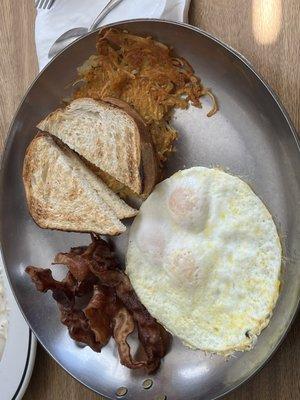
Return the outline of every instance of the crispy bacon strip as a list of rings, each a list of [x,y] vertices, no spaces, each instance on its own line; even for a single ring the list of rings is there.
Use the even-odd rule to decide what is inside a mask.
[[[68,329],[70,337],[74,340],[86,344],[90,347],[96,352],[100,352],[102,347],[102,343],[97,342],[93,331],[91,330],[88,319],[82,310],[78,310],[67,308],[60,306],[61,317],[61,321]]]
[[[134,369],[142,368],[143,367],[147,367],[147,363],[144,361],[135,361],[131,358],[130,347],[127,342],[128,336],[134,331],[135,327],[133,318],[127,309],[123,305],[117,312],[113,319],[113,323],[114,327],[113,334],[115,340],[117,344],[121,363],[129,368]]]
[[[84,254],[87,248],[86,246],[81,246],[83,247],[72,248],[69,253],[59,253],[55,256],[53,264],[60,264],[68,266],[69,270],[77,281],[81,282],[88,278],[92,275],[89,268],[88,264],[88,260],[83,257]]]
[[[83,254],[86,250],[88,246],[76,246],[78,247],[73,247],[70,249],[70,253],[78,254],[79,255]]]
[[[121,269],[121,266],[115,254],[112,244],[102,239],[99,235],[94,234],[90,237],[92,238],[92,243],[88,246],[86,252],[82,255],[90,260],[93,264],[97,263],[98,267],[104,270],[111,269]]]
[[[92,243],[88,246],[83,246],[74,248],[73,247],[69,253],[58,253],[55,257],[54,264],[61,264],[66,265],[76,280],[80,282],[91,277],[92,275],[90,268],[91,263],[95,265],[95,268],[102,270],[119,268],[119,264],[110,244],[102,239],[97,235],[93,234],[92,237]]]
[[[96,343],[95,336],[89,325],[89,323],[84,313],[80,310],[74,310],[75,296],[77,285],[76,281],[72,275],[68,273],[65,279],[61,282],[54,279],[52,275],[52,271],[49,269],[44,269],[30,266],[26,268],[26,270],[39,291],[44,292],[51,290],[52,292],[52,296],[58,304],[61,314],[61,322],[67,326],[70,336],[75,340],[86,344],[92,348],[95,351],[99,352],[102,346],[101,343]]]
[[[132,314],[134,320],[137,324],[139,338],[147,356],[147,368],[149,372],[154,372],[158,367],[160,363],[160,359],[164,357],[169,347],[171,339],[171,335],[153,318],[139,300],[132,286],[128,277],[122,271],[116,270],[115,271],[109,270],[104,271],[94,268],[94,264],[90,264],[91,271],[99,278],[101,283],[104,285],[115,288],[118,297]]]
[[[55,258],[55,263],[67,265],[69,271],[64,280],[60,282],[54,279],[50,270],[33,267],[27,267],[26,271],[30,276],[39,291],[45,292],[51,289],[53,297],[58,303],[61,314],[61,322],[68,327],[70,335],[73,339],[89,345],[93,350],[98,351],[107,343],[112,334],[117,344],[121,363],[132,369],[145,367],[149,372],[153,372],[159,367],[161,358],[166,354],[170,343],[171,336],[148,312],[139,300],[126,274],[122,271],[110,245],[98,236],[94,235],[92,243],[88,246],[72,248],[70,253],[59,253]],[[142,361],[133,361],[127,341],[128,337],[137,325],[139,339],[145,351],[146,359]],[[90,293],[93,287],[93,294],[85,310],[74,309],[75,297]]]
[[[35,284],[38,291],[42,292],[52,291],[52,297],[60,304],[66,308],[73,308],[75,299],[74,291],[73,282],[71,283],[69,275],[67,280],[60,282],[54,279],[52,275],[52,271],[49,269],[44,269],[32,266],[26,267],[26,272],[28,273],[32,280]]]
[[[88,260],[86,260],[80,255],[70,252],[72,253],[59,253],[55,256],[53,265],[54,264],[60,264],[68,266],[69,270],[72,274],[76,280],[80,282],[88,278],[92,275],[89,268],[88,264]]]
[[[96,341],[100,343],[103,347],[107,344],[111,336],[112,332],[110,318],[106,311],[107,303],[110,299],[110,294],[108,288],[102,288],[98,285],[95,285],[93,295],[88,305],[84,310],[84,312],[89,322],[90,328],[94,332]]]
[[[160,361],[166,354],[170,345],[171,339],[171,335],[151,316],[147,310],[139,300],[132,286],[128,277],[124,274],[122,274],[122,280],[116,287],[116,291],[117,295],[122,301],[128,309],[132,312],[133,318],[137,324],[139,338],[147,356],[147,367],[149,372],[154,372],[159,367]]]
[[[88,250],[88,246],[82,246],[78,247],[71,248],[70,253],[59,253],[55,256],[54,260],[53,265],[58,264],[66,265],[68,267],[69,271],[74,278],[77,282],[76,287],[76,295],[81,296],[91,291],[92,291],[94,285],[98,283],[98,279],[92,274],[89,268],[89,260],[85,257],[89,256],[91,249]]]
[[[130,348],[127,342],[127,338],[135,330],[135,325],[132,316],[118,299],[113,289],[103,286],[95,285],[93,297],[84,311],[89,321],[91,328],[95,334],[96,340],[104,345],[107,343],[112,333],[117,345],[121,363],[131,369],[136,369],[145,366],[145,362],[137,362],[132,359],[130,352]]]

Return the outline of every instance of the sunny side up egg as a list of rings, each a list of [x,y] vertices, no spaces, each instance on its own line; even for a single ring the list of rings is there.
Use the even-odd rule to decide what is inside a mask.
[[[247,184],[240,179],[217,169],[196,167],[178,172],[158,185],[143,204],[130,230],[129,243],[126,265],[126,271],[141,301],[155,318],[164,325],[166,329],[181,339],[186,346],[226,355],[238,350],[250,350],[262,329],[268,324],[279,293],[279,278],[282,253],[281,246],[276,227],[268,210]]]

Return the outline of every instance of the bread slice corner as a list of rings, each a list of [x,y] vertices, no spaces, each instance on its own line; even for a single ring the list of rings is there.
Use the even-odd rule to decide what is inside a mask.
[[[109,202],[115,195],[104,190],[103,183],[96,182],[89,176],[90,172],[78,158],[66,149],[60,147],[51,135],[44,133],[39,133],[32,141],[27,148],[23,165],[23,179],[29,211],[36,223],[43,228],[82,232],[94,232],[100,234],[116,235],[124,232],[126,228],[121,222],[115,212],[104,200],[101,194],[105,192],[104,196]],[[119,215],[130,215],[136,213],[123,204],[119,211]]]

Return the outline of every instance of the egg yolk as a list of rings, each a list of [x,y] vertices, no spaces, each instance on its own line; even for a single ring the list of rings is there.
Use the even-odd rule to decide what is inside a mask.
[[[139,233],[137,240],[138,247],[143,251],[152,256],[155,260],[159,260],[163,255],[166,241],[164,233],[159,225],[145,225],[143,229]]]
[[[205,227],[207,222],[209,210],[209,204],[207,194],[203,193],[201,189],[196,190],[192,188],[186,187],[176,187],[172,192],[169,197],[168,202],[168,207],[174,220],[180,225],[190,230],[202,231]]]
[[[183,215],[193,209],[194,209],[198,201],[197,194],[195,190],[188,188],[184,188],[178,187],[172,192],[169,198],[169,209],[175,214]]]
[[[189,286],[193,286],[197,285],[202,278],[203,273],[202,269],[198,264],[195,257],[190,250],[186,249],[182,249],[174,252],[166,257],[166,262],[164,263],[164,267],[170,278],[175,282],[180,285]]]

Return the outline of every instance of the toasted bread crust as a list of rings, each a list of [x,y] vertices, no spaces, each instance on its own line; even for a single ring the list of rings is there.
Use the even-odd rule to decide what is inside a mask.
[[[140,115],[127,103],[119,99],[109,97],[102,100],[122,109],[129,115],[132,117],[137,125],[140,134],[141,152],[141,165],[140,172],[142,183],[142,197],[146,198],[150,194],[158,180],[158,161],[155,153],[151,135],[148,127]]]
[[[141,194],[142,190],[142,182],[140,173],[141,157],[141,149],[139,128],[134,119],[127,113],[121,109],[104,102],[95,100],[88,98],[82,98],[73,101],[65,108],[58,109],[50,114],[42,121],[38,124],[38,128],[57,136],[70,147],[98,169],[113,177],[117,181],[131,189],[134,193]],[[73,131],[73,124],[77,125],[81,123],[89,133],[88,136],[84,130],[79,129],[75,135]]]
[[[78,175],[76,171],[72,170],[72,160],[67,158],[63,151],[55,142],[51,136],[45,133],[39,133],[33,140],[26,150],[23,167],[23,179],[26,197],[30,214],[38,226],[44,228],[78,232],[95,232],[101,234],[117,235],[125,231],[126,227],[121,223],[114,213],[104,201],[90,188],[89,184],[82,180],[82,176]],[[49,160],[46,159],[49,153]]]

